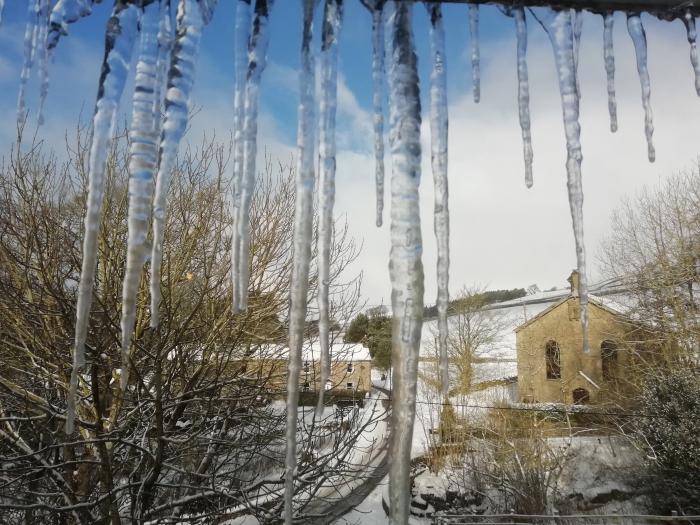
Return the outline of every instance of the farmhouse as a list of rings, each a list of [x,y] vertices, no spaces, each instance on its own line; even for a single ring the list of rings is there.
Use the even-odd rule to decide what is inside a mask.
[[[299,388],[301,392],[317,392],[321,389],[334,392],[353,393],[358,396],[362,396],[371,389],[371,357],[367,348],[359,344],[334,343],[330,344],[331,370],[330,378],[325,385],[321,385],[320,357],[321,353],[320,342],[306,342],[302,351],[302,367],[299,380]],[[288,350],[287,346],[267,345],[259,348],[248,362],[250,366],[270,379],[271,384],[283,391],[286,389],[287,382]]]
[[[518,393],[519,401],[527,403],[549,402],[583,404],[609,402],[625,387],[627,376],[634,373],[634,347],[627,343],[635,327],[615,303],[589,294],[589,353],[584,353],[578,292],[579,282],[578,272],[574,271],[569,278],[571,293],[515,328],[517,353]]]

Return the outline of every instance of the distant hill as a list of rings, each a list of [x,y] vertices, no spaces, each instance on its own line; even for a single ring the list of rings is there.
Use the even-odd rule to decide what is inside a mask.
[[[517,288],[506,290],[489,290],[476,294],[469,300],[475,300],[483,306],[524,297],[528,294],[524,288]],[[431,319],[437,317],[437,305],[424,307],[424,319]],[[460,298],[449,302],[448,313],[452,313],[458,310]]]

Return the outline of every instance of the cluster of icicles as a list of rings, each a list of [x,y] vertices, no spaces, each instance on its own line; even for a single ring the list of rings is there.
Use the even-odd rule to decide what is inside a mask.
[[[175,24],[171,23],[175,0],[116,0],[106,29],[105,50],[94,116],[89,165],[89,192],[77,310],[74,358],[66,418],[66,433],[73,433],[93,288],[107,151],[134,50],[137,54],[130,133],[128,235],[127,261],[123,287],[121,392],[126,392],[139,281],[146,262],[150,259],[151,326],[158,327],[163,234],[170,176],[186,126],[201,33],[213,14],[217,0],[178,0]],[[391,243],[390,268],[394,322],[394,393],[390,471],[390,504],[393,523],[408,522],[410,453],[415,406],[418,357],[423,311],[423,276],[419,206],[421,105],[412,23],[412,1],[361,0],[372,14],[372,71],[376,167],[376,225],[382,226],[384,182],[384,83],[388,84],[391,167]],[[290,304],[285,521],[292,523],[296,459],[298,385],[306,310],[315,189],[320,210],[318,240],[319,296],[322,385],[329,376],[329,271],[335,185],[335,138],[338,44],[343,18],[343,0],[324,0],[320,58],[320,99],[316,99],[313,26],[317,0],[298,0],[303,4],[294,250]],[[259,87],[266,63],[269,18],[274,0],[237,0],[235,20],[234,151],[232,196],[233,238],[231,255],[233,312],[247,309],[250,234],[249,213],[255,184]],[[583,16],[576,10],[528,9],[550,37],[559,81],[568,156],[566,164],[568,192],[575,239],[585,352],[587,348],[587,296],[583,229],[579,111],[578,54]],[[448,110],[446,88],[445,39],[440,2],[425,2],[430,20],[430,108],[431,160],[435,188],[434,223],[437,246],[439,352],[443,397],[448,393],[447,324],[449,247],[448,182]],[[40,116],[48,89],[48,66],[54,49],[70,23],[89,15],[95,0],[59,0],[51,7],[50,0],[29,0],[17,119],[26,119],[25,90],[35,58],[40,67]],[[526,186],[531,187],[533,155],[530,129],[526,13],[524,7],[500,7],[515,22],[519,115],[522,132]],[[649,161],[654,161],[653,130],[645,32],[638,12],[627,14],[627,25],[635,49],[642,92]],[[603,37],[611,131],[617,131],[612,32],[612,12],[604,14]],[[480,101],[478,5],[469,5],[467,21],[470,32],[474,102]],[[700,96],[700,70],[696,48],[695,20],[689,10],[681,18],[686,26],[696,90]],[[320,168],[316,181],[316,149]],[[4,1],[0,0],[0,22]]]

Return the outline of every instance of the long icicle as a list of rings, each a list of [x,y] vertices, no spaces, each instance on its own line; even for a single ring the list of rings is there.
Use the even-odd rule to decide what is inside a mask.
[[[180,0],[177,17],[177,35],[172,54],[165,103],[165,118],[161,135],[159,163],[153,205],[153,243],[152,247],[150,284],[151,302],[150,310],[151,314],[150,326],[154,328],[159,326],[160,319],[159,310],[161,299],[161,278],[162,250],[167,204],[167,196],[179,144],[186,130],[188,119],[189,101],[195,78],[194,74],[202,30],[211,15],[216,2],[212,0],[207,4],[206,0],[198,2],[194,0]]]
[[[393,404],[391,417],[390,478],[389,492],[391,523],[404,525],[408,522],[410,497],[410,466],[412,438],[415,415],[417,372],[423,313],[423,291],[422,243],[420,222],[419,187],[421,172],[421,145],[420,141],[421,113],[417,60],[412,29],[412,2],[392,1],[387,5],[386,34],[389,60],[388,69],[390,109],[390,144],[392,160],[391,204],[391,234],[390,275],[392,286],[392,364],[394,372]]]
[[[89,183],[85,221],[85,232],[83,242],[83,256],[76,311],[75,342],[65,429],[68,435],[74,431],[74,424],[78,379],[85,362],[84,349],[86,341],[92,299],[97,253],[97,242],[100,228],[104,189],[105,167],[113,127],[127,75],[137,30],[138,10],[134,5],[117,4],[107,24],[105,51],[99,83],[97,99],[93,121],[93,131],[89,163]]]
[[[300,96],[297,139],[298,157],[296,180],[293,259],[290,298],[288,380],[287,389],[287,403],[284,518],[286,525],[292,525],[294,513],[293,501],[294,497],[294,480],[296,472],[296,442],[300,370],[304,328],[306,319],[308,283],[311,251],[313,212],[313,195],[315,179],[314,168],[314,99],[315,83],[314,58],[311,49],[315,0],[303,0],[303,25],[301,51]]]
[[[479,4],[469,4],[469,23],[470,31],[471,53],[472,76],[473,94],[473,99],[476,104],[480,101],[480,54],[479,31]]]
[[[319,285],[318,295],[319,317],[319,338],[321,350],[320,361],[320,384],[317,408],[317,416],[322,417],[325,386],[331,372],[329,344],[329,293],[331,250],[334,223],[333,213],[335,198],[336,148],[335,139],[337,96],[337,46],[343,18],[343,0],[326,0],[322,33],[321,64],[320,72],[321,78],[321,87],[319,139],[319,178],[318,189],[320,214],[319,219],[318,281]]]
[[[243,133],[243,164],[240,188],[240,206],[237,219],[237,234],[239,238],[239,250],[237,262],[237,304],[239,311],[246,311],[248,302],[248,287],[250,271],[249,265],[250,237],[250,209],[255,185],[256,173],[258,107],[260,81],[266,64],[266,59],[269,35],[267,29],[270,11],[273,4],[272,0],[256,0],[248,53],[249,59],[245,90]]]
[[[49,0],[40,0],[38,42],[38,55],[40,86],[39,106],[38,115],[38,125],[44,125],[44,107],[49,88],[49,73],[50,51],[48,47]]]
[[[570,10],[552,11],[545,21],[538,19],[545,29],[550,39],[553,49],[560,91],[567,148],[567,187],[574,234],[579,281],[578,293],[579,297],[583,353],[589,353],[588,334],[588,297],[583,219],[583,196],[581,169],[582,156],[580,139],[579,100],[576,84],[576,73],[572,14]]]
[[[238,230],[239,212],[244,150],[243,135],[244,109],[246,78],[248,62],[248,44],[250,37],[251,15],[251,0],[238,0],[236,10],[234,44],[234,72],[235,76],[234,93],[234,147],[231,213],[232,222],[231,267],[232,297],[232,310],[235,312],[239,311],[239,280],[238,263],[240,251],[240,237]]]
[[[578,73],[580,49],[581,33],[582,35],[583,16],[581,10],[572,9],[571,12],[573,37],[574,57],[574,61],[576,81],[577,97],[581,100],[580,78]]]
[[[381,227],[383,223],[384,193],[384,178],[385,174],[384,159],[384,118],[383,109],[384,57],[385,53],[384,44],[384,25],[383,20],[384,6],[385,0],[379,0],[375,3],[372,13],[372,45],[373,49],[372,62],[373,102],[373,116],[374,138],[376,198],[376,226]]]
[[[2,25],[2,21],[3,15],[4,10],[5,0],[0,0],[0,26]]]
[[[449,367],[447,345],[448,326],[447,321],[447,311],[449,299],[449,218],[448,192],[448,124],[447,88],[445,54],[445,36],[441,8],[440,4],[427,4],[431,21],[430,39],[432,62],[430,97],[431,160],[434,185],[434,228],[437,246],[437,298],[436,302],[438,315],[438,343],[440,367],[441,393],[445,403],[449,394]]]
[[[633,42],[636,56],[637,67],[640,80],[642,95],[642,100],[645,116],[645,132],[648,149],[648,158],[650,162],[655,162],[655,151],[652,138],[654,129],[652,110],[650,100],[650,80],[647,65],[647,44],[645,31],[639,14],[629,13],[627,19],[627,23],[628,31]]]
[[[36,54],[36,46],[39,28],[39,0],[30,0],[28,3],[28,20],[25,29],[24,39],[23,64],[20,76],[20,83],[17,108],[17,123],[19,128],[21,128],[26,118],[26,89]]]
[[[161,16],[158,35],[158,53],[156,67],[155,91],[153,100],[154,104],[153,109],[155,125],[155,135],[158,140],[161,134],[163,102],[167,85],[168,72],[173,44],[173,31],[171,17],[171,0],[160,0],[161,6]],[[151,256],[147,253],[146,260]]]
[[[604,15],[604,58],[607,81],[608,107],[610,118],[610,128],[611,132],[616,132],[618,128],[616,96],[614,79],[615,73],[615,60],[613,42],[613,38],[614,16],[613,12],[609,12]]]
[[[143,8],[141,19],[141,28],[139,58],[136,67],[132,105],[132,115],[129,152],[129,191],[127,257],[122,293],[121,336],[121,361],[122,371],[120,379],[121,390],[125,390],[128,384],[129,368],[129,353],[135,323],[138,291],[144,263],[149,250],[148,239],[155,174],[158,160],[158,140],[155,108],[156,104],[158,73],[159,37],[161,14],[161,2],[153,2]]]
[[[687,38],[690,49],[690,60],[694,71],[695,79],[695,88],[699,97],[700,95],[700,62],[698,58],[696,40],[697,36],[696,29],[696,22],[692,13],[689,8],[684,15],[683,20],[687,33]]]
[[[533,154],[531,132],[531,123],[529,103],[529,81],[526,55],[527,51],[527,30],[525,13],[523,7],[514,7],[512,13],[515,21],[517,44],[517,60],[518,94],[519,119],[523,143],[523,151],[525,167],[525,183],[528,188],[532,187],[533,183],[533,173],[532,169],[533,161]]]

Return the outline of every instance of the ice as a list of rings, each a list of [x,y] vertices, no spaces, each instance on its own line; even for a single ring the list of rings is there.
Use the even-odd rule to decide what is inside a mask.
[[[572,12],[568,10],[553,11],[546,8],[544,16],[536,16],[549,36],[553,49],[560,90],[567,149],[567,187],[575,241],[577,265],[580,279],[579,289],[580,313],[583,335],[583,353],[589,353],[588,336],[588,300],[583,220],[583,195],[581,171],[582,154],[580,141],[579,100],[576,82],[575,44]]]
[[[528,188],[532,187],[533,183],[533,174],[532,170],[533,158],[533,154],[531,132],[531,124],[529,104],[529,84],[527,62],[526,58],[527,48],[527,30],[525,13],[523,7],[516,7],[511,11],[515,21],[517,44],[517,60],[518,94],[519,119],[523,142],[523,151],[525,167],[525,183]]]
[[[610,118],[610,128],[611,132],[616,132],[618,128],[617,115],[617,109],[614,80],[615,70],[615,61],[613,43],[613,38],[614,16],[612,12],[604,14],[604,58],[607,81],[608,107]]]
[[[574,51],[574,59],[576,78],[576,84],[577,94],[580,100],[581,97],[580,80],[578,73],[579,62],[580,46],[581,35],[582,31],[583,19],[582,11],[573,9],[571,10]]]
[[[469,22],[470,32],[471,54],[472,73],[473,99],[476,104],[480,101],[480,58],[479,35],[479,4],[469,4]]]
[[[391,522],[405,524],[408,520],[410,491],[410,459],[415,410],[418,357],[422,324],[424,286],[423,282],[422,251],[419,206],[419,187],[421,171],[421,146],[420,141],[421,111],[418,74],[412,27],[411,4],[403,2],[389,2],[387,6],[386,29],[390,111],[390,148],[392,160],[391,203],[391,247],[389,268],[392,287],[393,328],[392,355],[394,386],[394,397],[391,422],[390,495]]]
[[[96,0],[58,0],[52,9],[49,19],[48,45],[51,50],[56,46],[61,36],[67,34],[68,25],[75,22],[80,18],[90,15],[92,11],[92,6]],[[115,9],[118,7],[115,3]]]
[[[238,310],[243,311],[247,309],[249,273],[250,225],[249,217],[256,176],[257,132],[259,89],[261,78],[266,65],[268,41],[269,37],[267,29],[272,0],[256,0],[248,53],[248,65],[244,97],[243,138],[243,156],[240,189],[240,205],[236,222],[237,226],[238,245],[237,274],[236,289]]]
[[[431,160],[434,184],[434,226],[437,248],[437,294],[439,363],[442,395],[447,399],[449,388],[449,380],[447,342],[448,329],[447,322],[447,312],[449,297],[449,218],[448,193],[448,117],[445,51],[445,35],[440,4],[427,4],[431,22],[430,39],[432,62],[430,97]]]
[[[38,19],[38,25],[37,38],[40,85],[40,97],[38,115],[38,125],[44,124],[44,114],[43,114],[45,102],[48,94],[49,84],[49,71],[50,53],[47,42],[48,34],[49,6],[49,0],[40,0]]]
[[[160,141],[160,157],[153,203],[153,241],[151,257],[151,270],[150,283],[151,303],[150,308],[151,314],[150,325],[154,328],[159,326],[159,307],[161,299],[160,281],[162,260],[162,246],[165,226],[167,195],[180,141],[186,130],[188,118],[188,104],[195,77],[195,67],[198,54],[202,28],[208,22],[215,4],[215,0],[197,2],[196,0],[184,0],[178,5],[177,22],[177,33],[172,55],[165,98],[165,112]]]
[[[307,308],[307,297],[312,235],[313,209],[313,194],[315,181],[314,164],[314,124],[315,82],[314,59],[311,47],[312,41],[315,0],[303,0],[303,26],[301,50],[300,85],[300,100],[298,110],[298,124],[297,141],[298,153],[296,177],[296,199],[294,223],[294,252],[291,283],[289,325],[289,352],[287,398],[286,440],[284,518],[286,525],[291,525],[293,520],[294,480],[296,472],[296,434],[299,391],[298,384],[301,365],[301,355]]]
[[[154,177],[158,160],[157,137],[159,115],[153,110],[161,102],[156,99],[158,78],[159,38],[161,15],[161,2],[153,2],[143,8],[140,27],[140,46],[133,91],[129,154],[129,196],[127,252],[126,267],[122,290],[121,341],[122,362],[121,389],[125,390],[128,383],[129,364],[128,357],[136,316],[137,296],[144,263],[149,250],[148,239],[154,183]]]
[[[0,27],[2,24],[2,18],[4,10],[5,0],[0,0]]]
[[[89,163],[89,182],[83,244],[83,256],[76,310],[75,344],[65,429],[67,434],[73,433],[78,378],[85,363],[84,351],[92,299],[97,253],[97,241],[100,227],[104,185],[105,165],[113,127],[129,68],[132,51],[137,32],[138,9],[132,5],[121,7],[117,5],[107,23],[105,42],[105,57],[103,61],[93,122],[93,131]]]
[[[645,132],[648,149],[648,158],[650,162],[655,162],[655,151],[652,140],[653,131],[654,131],[652,111],[650,101],[650,94],[651,92],[649,75],[647,67],[647,47],[646,36],[640,16],[637,14],[628,14],[627,19],[627,27],[635,49],[637,68],[640,80],[642,95],[642,100],[645,116]]]
[[[331,248],[334,221],[333,212],[335,197],[336,150],[335,137],[337,98],[337,45],[342,22],[343,10],[343,0],[326,0],[325,7],[320,62],[321,86],[319,140],[319,163],[320,167],[318,187],[320,211],[318,241],[320,246],[318,250],[318,274],[319,338],[321,347],[320,364],[320,385],[324,386],[330,375],[329,334],[329,292]],[[323,398],[324,388],[320,388],[316,415],[321,416],[323,411]]]
[[[687,37],[690,48],[690,59],[695,75],[695,88],[699,97],[700,95],[700,63],[698,57],[696,43],[696,22],[689,8],[684,15],[683,19],[687,32]]]
[[[383,21],[384,1],[377,3],[372,11],[372,45],[373,49],[372,62],[373,102],[373,113],[375,164],[376,198],[376,227],[381,227],[383,223],[384,193],[384,125],[383,104],[384,62],[384,25]]]
[[[240,0],[237,2],[234,35],[234,71],[235,75],[234,94],[234,121],[233,125],[234,143],[232,196],[231,216],[233,221],[232,234],[231,263],[232,295],[232,308],[234,312],[239,311],[239,277],[238,265],[240,250],[240,237],[238,233],[238,227],[240,207],[240,188],[242,177],[243,155],[243,131],[246,76],[248,62],[247,57],[251,23],[250,0]]]
[[[39,0],[30,0],[28,3],[28,20],[25,28],[24,41],[24,52],[22,69],[20,75],[20,82],[17,111],[17,119],[18,127],[22,127],[26,117],[26,89],[36,54],[36,47],[39,29]]]

